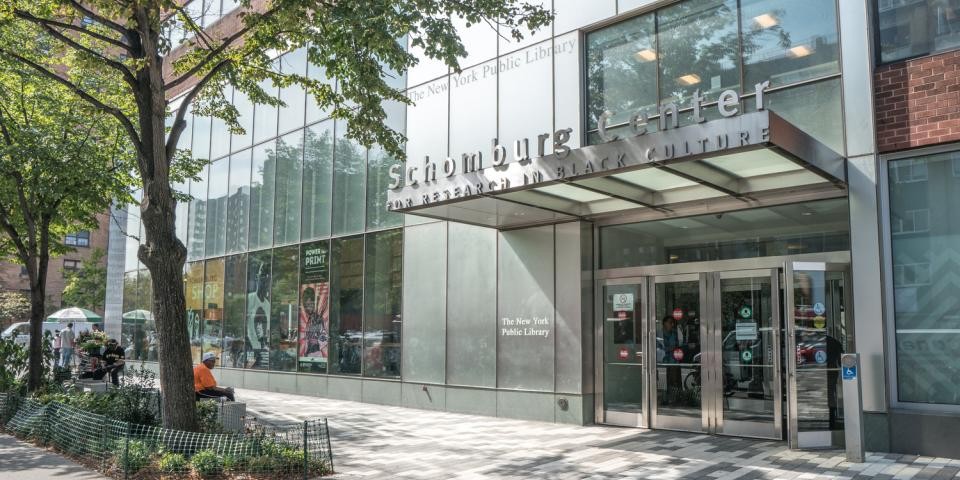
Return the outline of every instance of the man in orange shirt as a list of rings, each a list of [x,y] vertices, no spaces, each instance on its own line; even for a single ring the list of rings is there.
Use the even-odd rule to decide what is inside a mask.
[[[196,395],[198,400],[204,398],[218,398],[225,397],[231,401],[235,401],[233,388],[228,388],[218,387],[212,372],[218,357],[212,352],[203,353],[201,364],[194,367],[194,382]]]

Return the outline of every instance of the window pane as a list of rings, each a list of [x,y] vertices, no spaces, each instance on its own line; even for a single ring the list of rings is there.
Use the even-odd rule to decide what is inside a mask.
[[[186,245],[188,241],[188,227],[189,201],[180,201],[178,200],[175,207],[176,227],[176,235],[178,239]],[[185,194],[189,194],[189,180],[182,183],[172,184],[172,188],[177,192]]]
[[[328,360],[330,299],[329,280],[329,241],[322,241],[301,245],[301,252],[299,296],[300,296],[299,323],[299,372],[326,373]]]
[[[223,340],[223,355],[221,365],[225,367],[244,368],[246,364],[246,308],[247,286],[247,268],[246,255],[241,254],[232,256],[226,258],[225,265]]]
[[[132,311],[137,309],[138,302],[137,277],[137,270],[124,272],[122,291],[123,296],[122,301],[122,308],[124,313]]]
[[[287,105],[281,108],[279,118],[279,132],[284,133],[303,126],[306,104],[306,91],[297,83],[280,89],[280,99]],[[282,74],[295,75],[305,76],[307,72],[306,50],[301,48],[285,55],[280,60]]]
[[[694,1],[688,0],[657,12],[660,53],[660,99],[687,103],[695,90],[699,89],[708,101],[716,100],[722,90],[739,88],[739,42],[736,0],[714,0]]]
[[[125,244],[124,271],[133,271],[137,269],[139,263],[138,256],[139,240],[141,233],[139,229],[140,225],[140,206],[137,204],[131,204],[126,206],[127,212],[126,222],[124,231],[127,235],[124,240]],[[142,194],[139,190],[133,194],[135,200],[139,203],[142,198]]]
[[[642,108],[650,108],[648,113],[653,114],[657,100],[657,54],[654,14],[641,16],[590,34],[587,41],[588,129],[595,129],[600,115],[607,109],[615,114],[608,123],[615,124],[628,121],[630,115]]]
[[[338,121],[336,125],[336,146],[334,151],[333,208],[333,234],[363,232],[365,223],[365,189],[366,151],[362,146],[353,141],[346,138],[347,123]]]
[[[337,239],[332,240],[331,263],[331,302],[330,321],[331,343],[329,374],[360,374],[362,353],[363,277],[363,236],[358,237]]]
[[[303,148],[303,130],[299,130],[278,139],[275,152],[271,154],[276,165],[276,192],[274,224],[274,240],[276,244],[281,244],[297,242],[300,238],[301,175]]]
[[[233,103],[238,112],[238,122],[245,132],[241,134],[237,133],[231,133],[231,150],[236,151],[248,147],[252,144],[253,132],[254,110],[254,105],[250,100],[246,93],[235,89],[233,97]]]
[[[248,254],[247,273],[246,318],[246,368],[267,369],[269,360],[269,325],[271,313],[271,249]]]
[[[277,136],[278,118],[278,108],[267,104],[255,104],[253,140],[255,144],[260,142]],[[279,93],[279,89],[273,84],[272,80],[267,79],[259,83],[260,87],[269,95],[277,97]]]
[[[375,377],[400,377],[401,337],[402,261],[402,229],[368,234],[365,268],[364,317],[364,356],[365,362],[364,375]]]
[[[251,197],[249,215],[250,219],[248,240],[249,248],[254,249],[272,246],[273,236],[273,226],[275,175],[276,160],[271,158],[270,151],[276,146],[272,142],[254,147],[252,153],[250,192]]]
[[[190,340],[192,359],[194,363],[200,363],[202,336],[203,298],[204,267],[203,262],[187,263],[185,277],[185,285],[187,316],[188,332]]]
[[[302,236],[305,240],[328,236],[330,232],[331,220],[331,188],[333,157],[333,121],[327,121],[306,129],[304,162],[303,167]]]
[[[844,142],[841,94],[841,82],[839,78],[764,94],[764,106],[841,155],[845,151]],[[755,103],[752,98],[744,102],[745,110],[755,111]]]
[[[251,154],[251,149],[230,156],[230,171],[228,193],[226,245],[226,253],[232,253],[247,250],[248,219],[250,200]]]
[[[295,371],[297,366],[298,308],[298,295],[299,277],[298,273],[299,257],[299,247],[291,246],[274,250],[272,276],[270,328],[270,369],[281,371]]]
[[[892,252],[897,360],[897,380],[899,401],[906,402],[960,405],[960,386],[954,372],[960,371],[960,360],[952,346],[960,343],[960,324],[957,314],[960,286],[950,279],[960,275],[960,265],[956,260],[960,255],[960,215],[954,206],[960,203],[960,178],[952,175],[952,163],[960,158],[960,151],[890,162],[890,220],[892,228]],[[905,172],[916,173],[923,171],[923,176],[915,175],[902,182]],[[929,219],[936,219],[932,226]]]
[[[198,174],[199,180],[191,180],[190,193],[192,197],[189,209],[189,223],[190,235],[187,246],[189,259],[203,258],[205,247],[206,219],[207,209],[206,203],[207,195],[207,184],[206,180],[209,167],[206,167]]]
[[[741,0],[741,16],[744,63],[745,91],[751,91],[756,83],[771,80],[771,87],[793,83],[840,72],[835,0],[814,0],[803,2],[787,0]]]
[[[888,62],[957,47],[960,43],[960,7],[954,1],[917,1],[909,2],[880,0],[877,10],[881,62]]]
[[[223,255],[225,249],[226,235],[227,204],[229,163],[229,159],[225,158],[212,163],[209,170],[208,193],[208,200],[206,204],[207,218],[205,244],[206,242],[206,256],[214,256]]]
[[[210,154],[211,118],[198,116],[194,115],[194,120],[192,144],[191,150],[193,158],[210,160]]]
[[[317,104],[313,95],[307,94],[306,105],[306,125],[325,118],[329,116],[329,110],[320,108]],[[309,78],[320,81],[329,85],[331,89],[335,89],[336,85],[334,80],[327,77],[325,69],[321,66],[313,64],[308,62],[307,74]]]
[[[220,356],[222,350],[221,337],[223,328],[224,276],[224,258],[206,261],[204,285],[204,301],[201,348],[203,353],[212,352]]]
[[[381,148],[373,148],[368,151],[367,192],[367,228],[374,229],[401,225],[403,221],[402,214],[389,212],[386,207],[388,186],[390,182],[389,171],[390,167],[398,162]],[[387,115],[387,126],[400,133],[405,133],[405,123],[406,105],[398,102],[387,102],[383,105]]]
[[[212,118],[211,123],[211,146],[210,159],[217,159],[227,155],[230,151],[230,145],[231,135],[224,120],[217,118]],[[224,93],[227,102],[231,102],[232,89],[227,89]]]

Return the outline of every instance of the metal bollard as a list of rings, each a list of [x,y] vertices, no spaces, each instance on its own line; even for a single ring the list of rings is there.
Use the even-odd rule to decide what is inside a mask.
[[[842,384],[846,454],[847,462],[862,463],[865,459],[865,454],[863,441],[864,433],[863,421],[862,392],[860,377],[860,358],[858,353],[842,354],[840,361]]]

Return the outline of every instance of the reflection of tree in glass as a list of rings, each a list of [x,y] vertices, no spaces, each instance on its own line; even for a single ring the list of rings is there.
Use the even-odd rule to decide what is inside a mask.
[[[300,220],[301,162],[303,151],[302,134],[298,132],[278,139],[275,148],[267,151],[267,163],[272,163],[276,168],[275,190],[278,196],[275,200],[274,225],[274,236],[277,242],[286,243],[299,240],[300,234]]]
[[[303,192],[302,211],[303,230],[302,235],[304,239],[310,239],[329,234],[330,223],[331,195],[330,189],[331,185],[333,146],[333,136],[330,121],[324,124],[306,129],[303,166]]]

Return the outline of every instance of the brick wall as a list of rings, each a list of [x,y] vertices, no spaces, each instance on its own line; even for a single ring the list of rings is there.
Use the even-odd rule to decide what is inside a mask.
[[[82,261],[88,259],[95,248],[99,248],[106,253],[108,245],[110,215],[105,213],[97,216],[99,225],[98,229],[90,231],[90,247],[75,247],[75,251],[66,253],[62,256],[51,258],[49,262],[46,291],[48,302],[47,309],[52,312],[61,308],[62,295],[65,285],[63,266],[65,259]],[[7,290],[18,290],[23,291],[29,295],[29,283],[26,275],[21,275],[21,265],[8,262],[0,262],[0,289]],[[103,311],[102,306],[95,311],[102,315]],[[106,255],[102,261],[106,263]]]
[[[887,152],[960,140],[960,50],[882,66],[876,70],[874,77],[877,141],[879,152]]]

